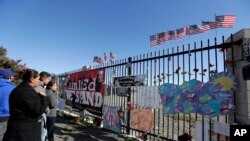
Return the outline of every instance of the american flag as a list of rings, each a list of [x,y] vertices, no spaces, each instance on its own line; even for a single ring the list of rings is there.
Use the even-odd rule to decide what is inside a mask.
[[[104,63],[103,59],[101,57],[95,56],[94,57],[93,62],[102,63]]]
[[[165,33],[165,41],[169,40],[173,40],[176,39],[176,32],[174,29],[173,31],[169,31]]]
[[[99,59],[99,63],[104,63],[104,61],[100,56]]]
[[[157,46],[158,45],[165,43],[165,32],[162,32],[158,34],[157,42]]]
[[[111,52],[110,53],[110,58],[113,59],[115,58],[115,54]]]
[[[168,32],[165,32],[164,41],[168,41],[169,39],[169,37]]]
[[[98,58],[97,56],[94,56],[93,62],[97,62]]]
[[[153,34],[155,35],[151,35],[150,38],[150,47],[152,47],[156,45],[157,45],[157,38],[158,34]]]
[[[115,62],[111,59],[109,59],[110,63],[113,64]]]
[[[235,23],[236,19],[236,16],[234,15],[220,15],[222,16],[217,16],[215,17],[216,23],[217,21],[220,25],[220,27],[227,28],[233,27]]]
[[[190,25],[188,29],[188,34],[191,35],[201,33],[205,32],[203,30],[203,27],[199,25]]]
[[[182,27],[184,28],[180,28],[176,30],[176,38],[178,39],[186,36],[187,34],[187,27]]]
[[[206,21],[202,21],[202,25],[203,31],[206,31],[211,29],[209,25],[210,22]]]
[[[105,52],[104,54],[104,60],[106,63],[107,60],[107,56]]]
[[[202,25],[203,31],[206,31],[212,29],[219,28],[220,26],[221,25],[217,22],[211,21],[202,21]]]

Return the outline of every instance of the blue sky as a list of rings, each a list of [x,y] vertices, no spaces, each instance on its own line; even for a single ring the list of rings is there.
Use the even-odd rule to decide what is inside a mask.
[[[200,40],[212,39],[216,36],[214,31],[209,31],[205,33],[167,42],[162,45],[150,48],[149,43],[149,36],[159,32],[178,29],[186,25],[201,24],[201,20],[214,20],[214,15],[234,14],[238,17],[234,28],[220,29],[217,30],[217,36],[225,35],[227,37],[243,28],[250,28],[250,0],[72,0],[26,0],[22,1],[18,0],[0,0],[0,46],[7,48],[8,53],[8,57],[15,59],[22,59],[25,64],[29,67],[41,71],[46,71],[57,74],[78,69],[86,65],[96,65],[93,61],[93,56],[103,56],[104,52],[108,54],[113,51],[116,55],[116,59],[123,59],[128,57],[170,48]]]

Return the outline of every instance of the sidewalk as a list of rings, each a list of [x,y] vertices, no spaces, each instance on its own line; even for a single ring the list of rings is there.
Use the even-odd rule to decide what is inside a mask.
[[[72,117],[63,117],[58,116],[56,121],[54,133],[55,141],[125,141],[124,137],[122,137],[109,130],[102,128],[96,127],[91,124],[85,123],[87,124],[80,124],[74,123],[74,121]],[[72,109],[73,116],[74,115],[78,116],[80,115],[80,111],[76,109]],[[70,107],[68,106],[65,107],[65,112],[69,112]]]

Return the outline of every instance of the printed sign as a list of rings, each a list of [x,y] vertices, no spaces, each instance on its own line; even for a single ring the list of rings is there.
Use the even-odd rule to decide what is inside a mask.
[[[141,86],[145,85],[146,76],[144,75],[138,75],[134,76],[129,76],[117,77],[113,77],[113,86],[116,87],[121,87],[136,86]]]
[[[116,89],[115,87],[116,93],[117,96],[121,96],[126,97],[128,94],[129,88],[127,87],[117,87]]]

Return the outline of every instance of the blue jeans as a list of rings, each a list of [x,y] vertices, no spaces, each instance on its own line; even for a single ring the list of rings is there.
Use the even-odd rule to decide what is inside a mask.
[[[47,134],[47,130],[46,126],[48,125],[46,125],[47,119],[46,115],[44,112],[42,115],[41,128],[41,141],[45,141]]]
[[[56,117],[47,117],[47,124],[48,138],[49,141],[54,141],[54,135],[53,130],[54,132],[54,126],[56,119]]]
[[[0,141],[2,141],[2,140],[7,128],[7,121],[3,121],[5,122],[0,122]]]

